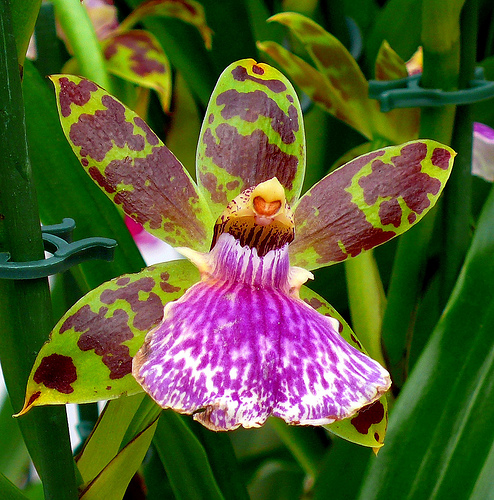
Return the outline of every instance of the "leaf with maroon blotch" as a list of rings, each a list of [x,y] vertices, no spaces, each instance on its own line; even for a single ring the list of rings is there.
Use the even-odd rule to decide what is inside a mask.
[[[285,189],[288,202],[299,196],[305,171],[305,139],[302,114],[297,96],[290,82],[277,70],[265,64],[257,63],[249,58],[232,64],[224,70],[212,94],[205,116],[199,139],[196,162],[198,183],[211,205],[214,215],[218,216],[227,204],[244,190],[276,176]]]
[[[165,304],[180,297],[191,286],[200,279],[198,270],[186,260],[179,260],[149,267],[139,273],[124,275],[101,285],[84,296],[63,316],[38,354],[28,381],[25,404],[20,414],[27,412],[32,406],[52,404],[83,403],[115,398],[123,394],[131,395],[143,391],[131,374],[132,358],[141,346],[147,332],[161,322]]]
[[[367,447],[378,448],[383,445],[388,420],[387,401],[385,394],[380,399],[362,409],[353,416],[349,418],[324,426],[329,431],[347,440]],[[355,334],[346,322],[333,307],[329,304],[318,294],[307,287],[303,286],[300,292],[300,297],[321,314],[335,318],[340,322],[340,328],[339,333],[348,343],[360,351],[367,354]]]
[[[450,174],[455,153],[451,148],[431,140],[417,140],[398,146],[391,146],[358,157],[328,175],[315,185],[302,197],[294,208],[296,238],[290,246],[291,264],[310,269],[314,269],[345,260],[383,243],[407,230],[427,213],[436,202]]]
[[[88,80],[69,75],[55,75],[50,77],[55,85],[58,109],[63,130],[73,150],[84,168],[110,199],[128,215],[144,226],[147,231],[174,246],[184,245],[203,252],[209,249],[214,221],[205,199],[184,167],[141,118],[96,84]]]
[[[196,27],[201,35],[207,49],[211,49],[212,43],[212,31],[207,24],[203,6],[199,3],[193,0],[149,0],[140,4],[120,25],[120,30],[127,30],[147,17],[152,16],[160,16],[176,18],[181,20]]]
[[[115,34],[102,41],[102,48],[106,63],[106,67],[109,72],[140,86],[153,89],[158,93],[164,111],[168,112],[171,98],[171,73],[169,60],[158,41],[151,33],[141,30],[133,30]]]

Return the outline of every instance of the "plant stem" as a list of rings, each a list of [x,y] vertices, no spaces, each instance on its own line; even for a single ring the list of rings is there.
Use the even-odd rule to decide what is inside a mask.
[[[15,41],[12,29],[9,0],[0,0],[0,90],[0,139],[2,162],[0,168],[0,222],[6,241],[4,250],[10,253],[11,260],[19,262],[42,259],[44,255],[35,192],[32,184],[25,129],[23,102]],[[53,324],[48,279],[31,280],[0,280],[0,355],[6,384],[14,409],[20,409],[23,403],[27,380],[37,352],[46,340]],[[78,497],[66,417],[65,408],[41,408],[18,420],[27,446],[42,480],[46,499],[74,499]]]
[[[444,207],[446,216],[444,220],[444,250],[442,254],[441,298],[443,307],[454,286],[471,240],[471,229],[472,179],[471,170],[473,135],[473,112],[472,105],[463,105],[457,107],[452,141],[452,145],[458,154],[453,171],[444,192]],[[474,78],[478,25],[478,0],[467,0],[461,14],[461,50],[459,84],[460,89],[468,88],[470,80]]]
[[[355,258],[346,260],[345,267],[352,323],[352,327],[364,347],[372,358],[384,365],[384,359],[381,346],[381,335],[382,319],[385,306],[385,295],[377,264],[372,251],[367,251]]]
[[[106,70],[105,63],[100,44],[98,40],[93,26],[86,10],[79,0],[53,0],[57,16],[77,60],[82,74],[86,77],[100,85],[112,94],[112,86],[111,81]]]
[[[401,236],[394,263],[388,295],[388,302],[383,320],[382,337],[387,350],[389,365],[395,385],[400,387],[404,379],[410,339],[414,328],[415,318],[424,276],[428,250],[437,210],[432,210],[416,227]],[[422,42],[424,54],[424,61],[421,85],[425,88],[436,88],[448,91],[455,89],[458,83],[460,44],[459,37],[459,16],[464,0],[449,2],[442,0],[431,0],[423,3],[422,22]],[[456,107],[449,105],[440,107],[427,107],[422,109],[419,137],[434,139],[450,145]]]

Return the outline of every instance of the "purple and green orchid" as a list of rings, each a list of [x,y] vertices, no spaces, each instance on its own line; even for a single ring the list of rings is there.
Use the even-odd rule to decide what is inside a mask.
[[[134,26],[149,16],[160,16],[176,18],[197,28],[204,41],[206,48],[210,49],[212,44],[212,30],[207,26],[204,10],[201,4],[193,0],[146,0],[119,24],[117,17],[117,11],[113,4],[113,0],[86,0],[84,4],[101,45],[107,71],[112,74],[136,85],[141,88],[156,90],[165,113],[169,111],[172,89],[172,80],[170,64],[166,52],[152,33],[141,29],[134,29]],[[66,73],[80,74],[77,58],[71,58],[62,70]],[[133,100],[146,102],[147,96],[136,93]],[[70,43],[60,29],[60,33],[70,51]]]
[[[196,182],[141,118],[91,81],[67,75],[53,76],[62,127],[82,166],[114,203],[154,235],[173,245],[188,259],[162,263],[105,283],[86,295],[63,316],[39,354],[28,383],[24,412],[37,405],[95,401],[145,391],[161,406],[191,415],[210,429],[219,430],[261,426],[271,414],[291,424],[329,425],[330,430],[352,441],[372,447],[382,447],[387,419],[385,393],[392,383],[385,368],[367,356],[354,333],[336,311],[303,283],[312,278],[311,270],[337,263],[392,239],[419,221],[436,202],[450,174],[455,153],[448,147],[431,140],[419,140],[366,153],[329,174],[302,195],[306,153],[303,120],[298,98],[290,82],[273,67],[247,59],[233,63],[221,74],[206,111],[197,149]]]

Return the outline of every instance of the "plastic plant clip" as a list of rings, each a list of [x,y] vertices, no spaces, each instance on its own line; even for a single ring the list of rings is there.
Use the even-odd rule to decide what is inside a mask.
[[[99,259],[109,261],[113,260],[114,252],[117,242],[112,239],[100,237],[90,237],[72,243],[72,232],[75,227],[74,219],[66,218],[61,224],[42,226],[42,237],[45,250],[53,255],[43,260],[20,262],[10,262],[10,254],[6,252],[0,253],[0,279],[34,279],[41,278],[67,271],[71,267],[85,261]]]
[[[397,108],[402,108],[438,106],[449,105],[454,104],[458,105],[469,104],[494,97],[494,81],[486,81],[484,75],[483,68],[478,67],[475,72],[475,76],[474,80],[470,81],[470,87],[466,89],[455,91],[444,91],[436,89],[426,89],[419,86],[420,82],[421,74],[414,75],[403,79],[388,81],[369,81],[369,98],[380,100],[380,108],[382,112],[387,112]]]

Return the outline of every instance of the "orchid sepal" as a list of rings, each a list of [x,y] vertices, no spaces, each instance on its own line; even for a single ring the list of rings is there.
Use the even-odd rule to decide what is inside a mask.
[[[249,59],[245,59],[233,63],[223,71],[209,101],[199,139],[196,166],[198,184],[208,200],[216,218],[223,210],[226,205],[242,191],[274,177],[278,179],[286,190],[288,202],[297,199],[301,190],[305,169],[305,139],[302,113],[297,96],[290,82],[280,72],[268,65]]]
[[[421,219],[436,203],[450,174],[456,153],[449,147],[431,140],[417,140],[397,146],[391,146],[365,154],[351,161],[329,174],[309,190],[294,207],[296,240],[290,245],[291,263],[310,270],[333,264],[358,255],[363,251],[369,250],[404,232]]]
[[[107,399],[112,399],[124,394],[130,395],[143,391],[131,374],[132,358],[143,343],[146,333],[161,322],[165,304],[180,297],[188,287],[198,280],[199,275],[195,267],[184,259],[151,266],[138,273],[124,275],[103,284],[88,293],[66,312],[54,328],[49,339],[40,350],[28,380],[24,407],[19,414],[25,413],[33,406],[52,404],[84,403]]]
[[[58,109],[63,130],[74,152],[87,172],[111,200],[133,219],[142,224],[147,231],[172,245],[183,245],[206,251],[211,239],[211,228],[214,221],[206,201],[183,166],[140,117],[96,84],[88,80],[69,75],[52,75],[51,79],[55,85]]]

